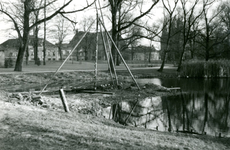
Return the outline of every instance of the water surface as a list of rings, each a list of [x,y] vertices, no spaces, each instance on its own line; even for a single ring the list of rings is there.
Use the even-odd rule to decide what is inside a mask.
[[[116,104],[112,107],[112,117],[114,120],[123,124],[130,125],[138,127],[142,127],[155,130],[175,132],[184,132],[196,134],[206,134],[216,136],[226,137],[230,137],[230,93],[230,80],[226,79],[217,79],[213,80],[203,79],[161,79],[156,78],[152,79],[136,79],[140,83],[153,83],[161,85],[167,87],[181,87],[183,93],[177,95],[171,96],[153,97],[149,97],[141,100],[130,102],[123,102]]]

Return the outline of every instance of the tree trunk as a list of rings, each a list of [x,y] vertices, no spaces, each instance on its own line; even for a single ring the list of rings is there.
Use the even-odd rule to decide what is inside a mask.
[[[184,40],[184,42],[181,54],[179,60],[177,71],[180,72],[183,58],[183,54],[184,56],[186,42]]]
[[[179,73],[181,69],[182,61],[184,52],[183,50],[180,56],[177,70]]]
[[[117,44],[117,31],[116,27],[117,28],[116,24],[116,20],[117,10],[116,6],[111,8],[112,10],[112,38],[115,44],[116,42]],[[111,51],[113,59],[112,57],[110,60],[110,64],[112,72],[114,73],[114,69],[115,65],[114,67],[112,60],[111,59],[115,60],[114,61],[114,64],[116,64],[116,49],[113,43],[111,42],[112,43],[111,47]]]
[[[25,49],[21,46],[20,45],[19,50],[17,57],[15,66],[14,71],[22,71],[22,67],[24,55],[24,50],[22,49]]]
[[[18,55],[16,62],[16,64],[14,70],[15,71],[22,71],[23,60],[24,58],[24,54],[27,48],[27,45],[29,36],[29,32],[30,28],[29,27],[30,13],[30,9],[28,4],[24,4],[24,17],[23,15],[24,20],[23,25],[24,29],[23,32],[23,36],[21,40],[19,37],[20,43],[20,45]],[[25,1],[25,3],[29,3],[29,1]]]
[[[33,43],[34,53],[34,61],[37,66],[38,64],[38,26],[36,26],[34,30],[34,39]]]
[[[44,22],[44,35],[43,48],[43,65],[46,65],[46,20]],[[44,19],[46,19],[46,11],[46,7],[44,7]],[[46,5],[46,0],[44,1],[44,5]]]
[[[149,52],[148,61],[150,64],[151,62],[151,52]]]
[[[58,45],[58,50],[60,58],[60,60],[63,60],[62,54],[62,50],[61,45],[62,44]]]
[[[157,70],[160,72],[162,72],[165,64],[167,52],[164,51],[163,54],[162,62],[161,67]]]
[[[208,61],[209,59],[209,33],[207,33],[206,37],[207,35],[206,39],[205,43],[206,42],[205,52],[206,50],[205,56],[205,60]],[[207,32],[209,32],[208,30]]]
[[[29,57],[29,50],[27,45],[26,50],[26,65],[28,65]]]
[[[38,61],[37,63],[38,59],[38,49],[37,40],[35,40],[34,47],[33,46],[34,50],[34,61],[37,66]]]

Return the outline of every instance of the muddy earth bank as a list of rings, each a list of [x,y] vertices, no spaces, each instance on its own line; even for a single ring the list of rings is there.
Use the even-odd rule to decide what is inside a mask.
[[[166,88],[158,85],[150,84],[140,84],[139,86],[141,90],[139,90],[135,83],[126,80],[131,78],[130,76],[122,75],[118,75],[118,86],[113,86],[116,85],[116,81],[112,81],[109,74],[105,72],[99,72],[96,80],[93,72],[62,72],[55,75],[52,73],[31,73],[9,74],[4,74],[0,75],[0,80],[1,84],[0,88],[1,92],[1,100],[13,103],[31,105],[35,105],[47,109],[58,109],[63,110],[63,105],[59,93],[59,89],[64,89],[68,105],[70,111],[75,112],[86,114],[90,114],[98,116],[104,116],[107,107],[112,105],[121,101],[134,101],[148,97],[175,94],[171,92]],[[39,92],[44,88],[46,84],[48,84],[46,88],[43,93]]]

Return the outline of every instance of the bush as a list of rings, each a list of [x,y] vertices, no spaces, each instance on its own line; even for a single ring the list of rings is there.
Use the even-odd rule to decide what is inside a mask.
[[[4,65],[6,69],[7,68],[12,68],[13,66],[13,59],[11,58],[6,58],[5,61]]]
[[[181,77],[230,77],[230,61],[228,60],[212,60],[210,61],[189,61],[182,64],[181,73],[180,72]]]

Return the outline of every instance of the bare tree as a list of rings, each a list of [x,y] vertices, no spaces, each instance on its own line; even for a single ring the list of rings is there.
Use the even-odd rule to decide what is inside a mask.
[[[230,2],[228,1],[226,1],[222,3],[220,7],[220,9],[222,9],[223,10],[219,17],[220,17],[220,20],[223,25],[223,29],[225,29],[221,31],[224,31],[227,36],[225,40],[227,44],[227,46],[225,47],[227,47],[225,51],[227,51],[227,53],[230,53],[229,50],[230,52]],[[229,54],[227,57],[229,58]]]
[[[199,12],[198,8],[199,0],[195,0],[193,3],[189,3],[189,1],[187,0],[180,0],[182,6],[183,14],[182,12],[183,22],[183,32],[182,30],[183,41],[182,48],[179,60],[177,71],[180,71],[184,54],[186,47],[187,44],[191,37],[192,26],[196,23],[197,19],[201,16],[203,12],[201,11]],[[198,12],[196,15],[195,12]]]
[[[96,39],[95,35],[97,34],[89,33],[91,34],[87,34],[83,40],[81,45],[83,49],[85,54],[85,58],[83,59],[88,60],[92,60],[93,55],[94,56],[96,44]],[[88,28],[92,23],[94,20],[93,16],[91,16],[83,18],[79,24],[80,28],[83,29],[84,32],[86,32]],[[91,30],[93,30],[92,28]]]
[[[18,54],[14,71],[22,71],[22,67],[24,55],[28,46],[29,34],[32,29],[37,25],[45,22],[46,21],[50,20],[55,16],[58,14],[65,16],[65,14],[78,12],[83,10],[91,6],[94,2],[90,3],[91,4],[87,3],[88,4],[84,8],[76,10],[65,11],[64,8],[65,8],[69,5],[70,5],[73,0],[69,0],[60,7],[51,10],[54,10],[51,12],[46,16],[42,18],[41,18],[36,22],[31,24],[30,19],[31,15],[34,11],[41,10],[45,8],[53,6],[57,0],[53,0],[47,1],[47,3],[40,7],[34,7],[36,2],[38,2],[35,0],[26,0],[22,1],[18,1],[19,3],[23,8],[23,9],[19,15],[23,15],[23,19],[18,22],[18,18],[17,14],[14,14],[11,12],[15,10],[11,9],[7,9],[10,8],[18,9],[18,8],[15,2],[5,2],[1,1],[0,4],[0,12],[8,16],[14,25],[15,29],[17,32],[20,44]],[[22,21],[22,25],[20,24]],[[22,28],[19,27],[22,26]]]
[[[56,46],[57,44],[58,49],[59,57],[60,55],[60,60],[63,60],[62,51],[62,47],[63,43],[67,37],[72,31],[73,33],[73,30],[69,21],[62,17],[63,16],[58,15],[57,17],[56,15],[56,21],[54,25],[55,28],[51,30],[54,34],[55,32],[54,37],[57,41]]]
[[[33,29],[33,36],[34,34],[33,42],[34,54],[34,58],[35,64],[39,65],[38,64],[38,46],[39,42],[38,44],[39,38],[38,40],[39,27],[37,24]],[[34,22],[37,22],[38,20],[39,11],[34,11]]]
[[[33,28],[33,37],[34,35],[33,39],[33,43],[34,55],[34,62],[36,65],[40,65],[40,58],[38,58],[38,52],[39,40],[38,36],[40,28],[38,24]],[[39,19],[40,11],[39,9],[33,12],[33,18],[32,16],[33,20],[33,23],[36,23]],[[35,5],[37,4],[40,8],[42,5],[42,1],[39,2],[41,3],[36,3]]]
[[[139,20],[145,16],[150,13],[150,12],[156,5],[160,0],[154,0],[146,2],[147,3],[149,3],[149,5],[148,9],[144,10],[142,8],[144,1],[145,0],[128,1],[130,0],[118,0],[116,1],[112,0],[108,0],[110,8],[111,15],[111,19],[112,28],[111,30],[112,34],[112,38],[113,40],[119,48],[119,41],[121,38],[121,36],[125,30],[133,25]],[[116,52],[115,45],[114,47],[113,43],[111,49],[113,58],[118,66],[119,63],[118,59]],[[138,8],[139,8],[139,10],[135,10]],[[136,13],[133,12],[135,11]]]
[[[161,66],[158,70],[159,72],[163,71],[164,66],[166,58],[167,53],[171,50],[169,48],[171,41],[172,36],[173,38],[172,33],[172,25],[174,17],[174,13],[177,6],[177,4],[179,0],[174,0],[174,3],[172,7],[169,0],[162,0],[163,6],[164,6],[164,10],[165,10],[167,14],[164,14],[164,20],[162,34],[161,45],[162,55],[162,62]],[[162,46],[163,45],[165,44],[165,47]],[[166,41],[165,43],[163,42]]]
[[[221,35],[219,37],[218,34],[221,32],[219,30],[221,26],[221,21],[220,16],[224,9],[216,7],[218,9],[214,9],[213,6],[215,4],[216,0],[203,0],[203,5],[202,10],[203,8],[203,13],[204,27],[202,31],[200,41],[198,41],[198,42],[204,50],[204,57],[207,62],[210,58],[212,58],[216,57],[219,53],[223,53],[222,52],[221,50],[217,51],[214,50],[216,45],[220,44],[228,37],[229,33],[227,32],[223,34],[221,33]],[[219,33],[217,33],[218,31]]]

